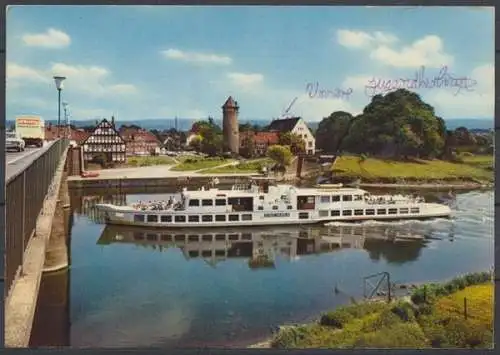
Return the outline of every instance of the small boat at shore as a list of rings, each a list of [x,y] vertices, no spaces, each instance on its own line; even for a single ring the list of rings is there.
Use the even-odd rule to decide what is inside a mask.
[[[338,185],[318,186],[311,188],[301,188],[286,184],[277,184],[267,179],[254,179],[248,183],[233,185],[230,189],[224,190],[212,187],[191,191],[183,187],[179,201],[174,200],[132,204],[128,206],[120,206],[109,204],[97,204],[97,209],[104,212],[106,223],[112,224],[171,228],[218,227],[288,225],[293,224],[297,225],[322,223],[338,221],[347,222],[357,222],[365,220],[388,220],[446,218],[452,214],[449,206],[437,203],[427,203],[422,197],[397,195],[372,195],[367,191],[356,188],[344,188]]]

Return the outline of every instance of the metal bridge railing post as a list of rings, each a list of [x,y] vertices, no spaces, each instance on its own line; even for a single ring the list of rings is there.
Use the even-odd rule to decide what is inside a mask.
[[[26,170],[24,170],[22,174],[22,197],[21,201],[22,207],[22,212],[21,235],[21,252],[22,250],[21,256],[20,275],[23,276],[24,274],[24,254],[26,246],[25,244],[26,224]]]

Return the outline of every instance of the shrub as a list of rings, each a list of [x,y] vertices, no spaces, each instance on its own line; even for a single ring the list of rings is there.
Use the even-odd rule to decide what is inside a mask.
[[[433,306],[430,304],[424,303],[418,306],[416,313],[416,316],[419,317],[423,315],[429,315],[433,313]]]
[[[354,346],[362,348],[422,348],[427,346],[427,342],[424,334],[418,325],[414,323],[399,323],[375,332],[364,334],[355,342]]]
[[[401,322],[401,319],[389,309],[386,309],[376,316],[376,318],[367,322],[366,321],[361,330],[363,332],[370,332],[377,331]]]
[[[444,328],[446,338],[451,346],[464,348],[469,347],[477,347],[491,341],[492,332],[481,325],[468,320],[453,318],[451,318]]]
[[[306,333],[306,329],[303,327],[297,327],[285,327],[280,329],[271,342],[271,347],[276,348],[293,348],[299,346],[299,341],[305,338]]]
[[[396,304],[392,309],[391,307],[391,312],[395,314],[400,319],[404,322],[410,322],[415,321],[415,311],[412,306],[408,303],[406,302],[402,302],[398,304]]]
[[[320,320],[320,325],[328,326],[336,328],[341,329],[349,322],[354,319],[353,315],[344,308],[340,308],[335,311],[323,314]]]

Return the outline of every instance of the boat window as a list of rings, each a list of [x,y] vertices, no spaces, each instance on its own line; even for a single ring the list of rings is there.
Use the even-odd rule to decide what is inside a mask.
[[[330,203],[330,196],[320,196],[320,202],[323,203]]]
[[[175,235],[174,238],[175,241],[184,241],[186,237],[187,236],[180,234],[182,235]]]
[[[419,213],[419,208],[417,207],[415,208],[411,208],[411,213]]]
[[[213,239],[211,234],[204,234],[206,235],[202,235],[202,240],[205,241],[212,241],[212,239]]]
[[[226,216],[224,215],[216,215],[215,217],[215,221],[218,222],[225,222],[226,220]]]
[[[331,200],[332,202],[336,202],[340,201],[340,195],[333,195],[331,196]]]
[[[385,215],[387,211],[385,210],[387,209],[377,209],[377,214],[380,215]]]
[[[144,238],[144,234],[139,232],[135,232],[134,235],[134,239],[137,240],[143,240]]]
[[[289,210],[291,210],[293,208],[292,205],[288,205],[287,208]]]
[[[388,210],[388,214],[397,214],[397,209],[395,208],[391,208]]]
[[[320,210],[319,213],[319,217],[328,217],[328,211],[326,210]]]
[[[352,210],[343,210],[342,213],[343,216],[351,216],[352,214]]]
[[[375,215],[375,210],[373,209],[366,209],[365,212],[366,215]]]
[[[264,200],[264,196],[262,195],[260,196],[259,197],[260,200]]]
[[[191,215],[189,216],[188,217],[188,221],[191,222],[199,222],[199,216],[197,215]]]
[[[241,238],[243,240],[251,240],[252,238],[252,234],[250,233],[242,233]]]
[[[340,210],[332,210],[331,212],[331,216],[340,216]]]
[[[213,204],[213,200],[211,199],[203,199],[202,202],[202,206],[212,206]]]
[[[172,237],[171,235],[167,234],[162,234],[161,236],[161,240],[164,241],[171,241]]]
[[[144,215],[140,215],[136,214],[135,216],[134,214],[134,222],[144,222]]]
[[[315,198],[314,196],[311,196],[307,197],[307,203],[310,203],[311,204],[315,202]]]
[[[213,216],[211,215],[203,215],[202,218],[202,222],[212,222],[213,218]]]
[[[229,221],[238,221],[239,219],[239,215],[237,214],[230,214],[228,218]]]
[[[147,215],[147,222],[153,222],[157,223],[158,221],[158,216],[156,215]]]
[[[188,238],[189,241],[193,242],[197,242],[199,240],[199,236],[197,235],[189,235]]]
[[[299,219],[308,219],[309,217],[309,213],[305,212],[300,212],[299,215]]]
[[[197,199],[191,199],[193,200],[189,200],[189,206],[198,206],[200,205],[200,201]]]
[[[230,234],[228,237],[229,240],[234,240],[232,241],[237,240],[238,240],[238,234]]]
[[[146,239],[150,241],[153,241],[157,240],[157,235],[155,234],[147,234]]]
[[[363,200],[363,196],[361,195],[355,195],[354,198],[355,201],[359,201]]]
[[[220,240],[224,240],[226,239],[225,234],[216,234],[215,236],[215,240],[222,241]]]
[[[315,208],[315,196],[297,196],[297,209],[300,210],[314,210]]]
[[[252,215],[250,214],[243,214],[242,216],[242,220],[244,221],[248,221],[252,220]]]
[[[343,201],[352,201],[353,198],[352,195],[343,195],[342,198]]]
[[[181,215],[177,215],[176,217],[175,215],[175,220],[176,224],[178,222],[186,222],[186,216]]]
[[[215,201],[215,205],[218,206],[225,206],[226,204],[226,200],[224,199],[216,199]]]
[[[361,209],[357,209],[355,210],[354,211],[354,215],[359,216],[359,215],[363,215],[363,212],[365,212]]]
[[[272,206],[273,211],[274,210],[278,210],[278,206]]]
[[[172,222],[172,216],[170,215],[162,215],[161,218],[161,222],[164,223]]]
[[[400,208],[399,213],[403,214],[407,214],[409,212],[408,209],[409,208]]]
[[[263,206],[258,206],[258,210],[263,210]]]

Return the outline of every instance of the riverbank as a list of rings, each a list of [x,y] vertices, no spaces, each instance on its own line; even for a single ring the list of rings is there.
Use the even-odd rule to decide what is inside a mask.
[[[421,285],[412,291],[411,296],[396,299],[390,303],[378,301],[366,302],[340,307],[334,311],[323,314],[317,322],[301,325],[283,326],[270,338],[265,341],[249,346],[249,348],[424,348],[491,348],[493,341],[493,285],[490,272],[468,274],[444,283],[433,283]]]

